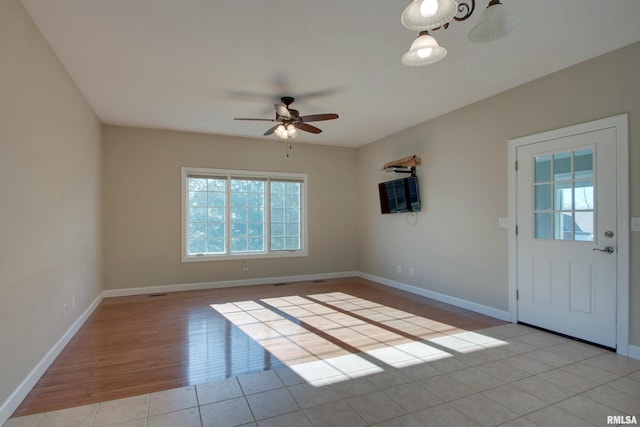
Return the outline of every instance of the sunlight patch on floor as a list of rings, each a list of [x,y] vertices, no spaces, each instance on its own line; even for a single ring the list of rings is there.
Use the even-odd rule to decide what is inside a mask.
[[[210,306],[273,355],[288,366],[309,383],[315,385],[330,384],[382,372],[388,367],[399,368],[417,365],[450,357],[457,353],[469,353],[507,345],[507,342],[475,332],[461,329],[451,325],[341,292],[333,292],[302,296],[289,296],[216,304]]]

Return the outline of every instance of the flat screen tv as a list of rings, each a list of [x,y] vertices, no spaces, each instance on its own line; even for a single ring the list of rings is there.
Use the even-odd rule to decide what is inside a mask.
[[[379,190],[381,214],[409,212],[416,212],[420,211],[421,205],[419,191],[418,181],[416,176],[413,176],[380,183],[378,184]]]

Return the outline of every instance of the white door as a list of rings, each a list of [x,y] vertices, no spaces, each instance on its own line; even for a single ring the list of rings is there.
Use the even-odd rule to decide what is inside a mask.
[[[616,348],[617,266],[617,247],[618,231],[617,220],[616,129],[610,127],[540,141],[517,147],[516,153],[518,169],[516,173],[517,209],[517,315],[519,321],[613,348]]]

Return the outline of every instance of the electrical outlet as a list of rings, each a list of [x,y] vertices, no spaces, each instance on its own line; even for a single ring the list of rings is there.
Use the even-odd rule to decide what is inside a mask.
[[[498,227],[501,228],[508,228],[509,224],[509,222],[508,218],[498,218]]]
[[[248,271],[249,270],[248,261],[244,261],[243,265],[243,269],[244,271]]]
[[[64,304],[63,308],[64,310],[64,316],[66,317],[69,306],[68,308],[68,304]]]
[[[631,231],[640,231],[640,217],[632,217],[631,220]]]
[[[397,272],[398,274],[402,274],[402,267],[401,265],[397,265]]]

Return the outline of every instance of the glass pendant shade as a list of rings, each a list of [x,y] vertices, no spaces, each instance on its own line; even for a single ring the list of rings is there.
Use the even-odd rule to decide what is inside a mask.
[[[429,30],[440,27],[451,21],[458,11],[458,6],[456,1],[452,0],[414,0],[404,11],[401,17],[403,25],[410,30],[417,31]]]
[[[445,57],[447,53],[446,49],[438,45],[437,41],[433,37],[429,35],[427,31],[422,31],[419,36],[412,44],[408,52],[403,55],[401,60],[404,65],[411,66],[418,66],[430,64],[439,61]]]
[[[511,12],[501,3],[497,0],[492,0],[482,14],[480,22],[470,31],[468,37],[470,41],[477,42],[489,42],[503,37],[514,30],[518,25],[520,21],[520,16]]]

